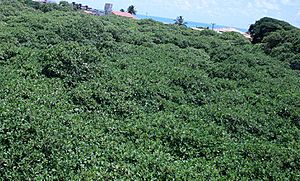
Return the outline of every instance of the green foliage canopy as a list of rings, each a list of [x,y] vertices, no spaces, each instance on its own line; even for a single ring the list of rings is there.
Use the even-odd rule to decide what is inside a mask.
[[[295,27],[286,22],[271,18],[267,17],[265,17],[255,22],[255,24],[250,25],[249,30],[248,30],[250,34],[252,37],[252,42],[254,43],[258,43],[262,42],[263,39],[271,33],[279,30],[283,30],[285,31],[295,29]]]
[[[292,69],[296,70],[300,70],[300,31],[298,28],[294,27],[289,24],[285,22],[269,18],[263,18],[258,21],[253,25],[251,25],[249,30],[251,34],[253,39],[252,43],[262,43],[264,51],[268,54],[280,60],[289,64]]]
[[[267,53],[263,45],[253,45],[238,34],[232,33],[219,34],[209,30],[197,31],[174,25],[167,25],[151,20],[136,20],[113,16],[96,17],[79,12],[53,8],[49,11],[16,1],[0,2],[0,177],[5,180],[48,180],[147,179],[186,179],[190,180],[227,179],[238,180],[242,179],[257,180],[269,179],[278,180],[286,179],[299,180],[300,171],[300,91],[300,83],[299,72],[290,68],[284,61],[280,61],[277,57],[278,52],[298,51],[296,39],[281,39],[289,31],[272,35],[276,41],[269,45],[265,42],[271,54]],[[48,5],[55,8],[61,5]]]

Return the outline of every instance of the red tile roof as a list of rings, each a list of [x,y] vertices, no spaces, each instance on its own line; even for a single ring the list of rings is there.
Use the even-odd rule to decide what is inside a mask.
[[[126,12],[114,11],[111,13],[115,15],[131,18],[135,18],[133,19],[137,18],[135,16],[131,14]]]

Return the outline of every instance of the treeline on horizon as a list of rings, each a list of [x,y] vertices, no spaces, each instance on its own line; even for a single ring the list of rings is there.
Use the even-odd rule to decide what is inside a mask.
[[[151,20],[137,20],[114,16],[91,16],[75,10],[67,3],[51,4],[36,4],[29,0],[10,1],[0,0],[0,176],[4,180],[79,180],[116,179],[133,180],[146,179],[169,180],[173,179],[202,180],[213,179],[248,180],[300,180],[300,81],[299,72],[300,30],[285,22],[270,18],[263,18],[250,26],[249,31],[253,38],[251,42],[238,33],[227,33],[219,34],[210,30],[197,31],[177,25],[167,25]]]

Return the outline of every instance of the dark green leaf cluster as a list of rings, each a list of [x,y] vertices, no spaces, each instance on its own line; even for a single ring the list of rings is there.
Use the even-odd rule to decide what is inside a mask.
[[[250,25],[249,29],[249,33],[251,34],[253,43],[258,43],[262,42],[263,39],[271,33],[280,30],[286,30],[284,31],[295,29],[295,27],[286,22],[271,18],[267,17],[265,17],[255,22],[255,24]]]
[[[259,42],[263,44],[263,48],[266,53],[280,60],[289,64],[292,69],[296,70],[300,70],[300,29],[292,26],[285,22],[268,18],[263,18],[258,21],[253,25],[249,28],[253,38],[253,43]]]
[[[300,180],[300,83],[299,72],[293,70],[283,61],[279,61],[276,53],[286,54],[291,50],[298,52],[296,40],[284,38],[286,44],[293,42],[288,47],[277,43],[288,32],[297,34],[292,30],[280,33],[279,37],[270,33],[277,40],[269,46],[271,56],[266,53],[264,45],[254,45],[239,34],[233,33],[218,34],[210,30],[196,31],[176,25],[166,25],[150,20],[136,20],[113,16],[96,17],[76,11],[65,11],[53,9],[45,13],[21,2],[4,2],[0,1],[0,177],[4,180],[84,180],[111,179],[138,180],[143,179],[174,180],[270,180]]]
[[[127,10],[127,12],[131,14],[136,15],[137,11],[135,10],[135,6],[131,5],[130,5]]]
[[[298,29],[293,29],[295,30],[285,31],[279,31],[272,33],[268,36],[267,36],[263,42],[265,44],[263,44],[265,52],[278,59],[281,61],[289,63],[290,67],[295,70],[300,70],[300,30]]]

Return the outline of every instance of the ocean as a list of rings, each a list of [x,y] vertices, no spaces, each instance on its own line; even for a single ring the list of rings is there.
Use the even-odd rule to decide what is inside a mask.
[[[175,23],[174,19],[168,18],[159,17],[153,16],[142,15],[138,14],[137,17],[139,19],[152,19],[159,22],[173,24]],[[212,24],[196,22],[190,21],[186,21],[187,23],[186,25],[189,27],[209,27],[210,29],[212,28]],[[223,28],[230,27],[225,25],[220,25],[216,24],[215,26],[214,24],[214,28]],[[236,27],[232,27],[243,32],[247,32],[249,30],[245,29]]]

